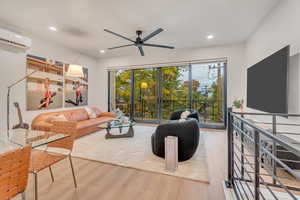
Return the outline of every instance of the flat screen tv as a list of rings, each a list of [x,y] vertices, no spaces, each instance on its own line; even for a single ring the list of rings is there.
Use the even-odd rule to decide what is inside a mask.
[[[288,113],[287,96],[288,88],[288,67],[289,63],[290,47],[286,46],[263,60],[247,69],[247,107],[266,112],[273,113]]]

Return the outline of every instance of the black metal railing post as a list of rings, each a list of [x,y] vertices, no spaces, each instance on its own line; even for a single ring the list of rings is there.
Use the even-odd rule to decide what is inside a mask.
[[[276,115],[272,115],[272,132],[275,137],[276,135]],[[273,141],[272,148],[272,152],[275,157],[277,157],[277,145],[275,141]],[[272,160],[273,173],[276,177],[277,173],[276,167],[276,163],[273,158]],[[276,184],[276,180],[273,176],[273,184]]]
[[[244,133],[241,133],[241,178],[244,179],[245,170],[244,165],[245,161],[244,154],[244,141],[245,143],[244,137]],[[244,131],[244,124],[242,120],[241,123],[241,130]],[[241,117],[244,118],[244,116],[242,113]]]
[[[227,134],[228,152],[228,179],[226,182],[226,186],[228,187],[232,187],[233,183],[234,169],[233,170],[234,164],[234,160],[233,155],[234,157],[233,140],[233,118],[231,114],[232,110],[232,108],[228,108],[227,117]]]
[[[254,198],[255,200],[259,200],[260,198],[260,178],[259,180],[260,172],[260,133],[256,130],[255,129],[254,134],[255,150],[254,154],[255,158],[254,163],[255,161],[255,171],[254,188]]]

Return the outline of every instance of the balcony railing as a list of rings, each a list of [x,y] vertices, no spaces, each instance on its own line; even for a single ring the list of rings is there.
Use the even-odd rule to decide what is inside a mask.
[[[191,108],[197,110],[200,114],[202,122],[223,122],[224,116],[224,106],[222,100],[218,101],[194,100],[192,102]],[[157,117],[157,109],[158,105],[157,100],[145,99],[136,101],[134,108],[134,117],[144,119],[153,119]],[[176,110],[189,108],[189,99],[185,98],[174,100],[162,100],[162,106],[163,118],[168,119],[170,114]],[[130,112],[130,103],[128,102],[117,101],[116,107],[121,109],[128,116]]]
[[[237,199],[246,200],[252,199],[257,200],[261,199],[266,200],[273,199],[277,200],[292,199],[300,199],[300,177],[296,170],[300,170],[300,143],[288,136],[295,135],[299,135],[299,133],[293,132],[286,132],[277,130],[279,126],[288,126],[292,127],[299,126],[298,124],[278,123],[279,117],[300,117],[300,115],[268,114],[260,113],[234,113],[230,108],[228,111],[228,127],[227,131],[228,137],[228,179],[226,183],[227,187],[232,188]],[[259,116],[271,117],[272,122],[255,122],[247,118],[254,115]]]

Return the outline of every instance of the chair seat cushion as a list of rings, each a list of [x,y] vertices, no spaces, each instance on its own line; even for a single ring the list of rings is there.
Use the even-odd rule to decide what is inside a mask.
[[[69,155],[58,154],[40,150],[32,150],[31,155],[30,171],[33,172],[38,172],[60,161],[66,158]]]

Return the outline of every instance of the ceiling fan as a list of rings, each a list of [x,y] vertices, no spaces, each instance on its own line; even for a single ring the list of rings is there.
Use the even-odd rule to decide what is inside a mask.
[[[142,56],[146,55],[144,53],[143,46],[154,47],[171,49],[175,49],[174,48],[173,46],[169,46],[156,44],[144,43],[147,41],[158,34],[162,32],[163,30],[164,29],[160,28],[151,33],[147,36],[142,39],[141,37],[142,33],[141,29],[136,31],[137,37],[135,41],[129,38],[119,34],[106,29],[103,30],[114,35],[122,38],[131,42],[133,43],[131,44],[129,44],[115,47],[109,48],[107,49],[110,50],[111,50],[124,47],[135,46],[138,48],[141,55]]]

